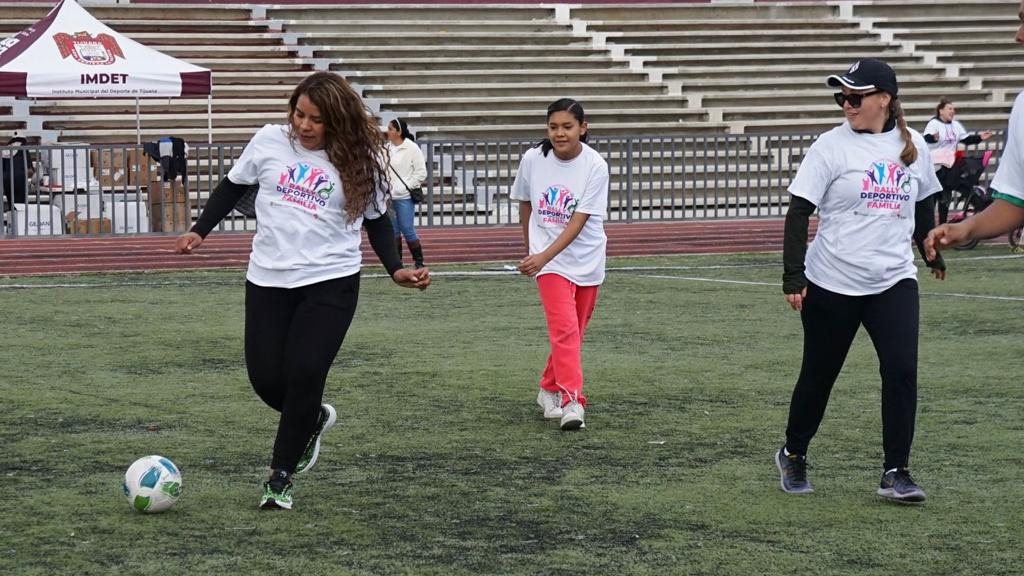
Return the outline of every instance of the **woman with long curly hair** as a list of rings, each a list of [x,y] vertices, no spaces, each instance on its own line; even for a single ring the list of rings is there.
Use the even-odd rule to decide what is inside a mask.
[[[387,184],[382,133],[364,103],[343,78],[327,71],[311,74],[296,87],[289,100],[288,124],[264,126],[250,141],[230,171],[212,193],[194,227],[176,239],[176,253],[190,254],[232,209],[251,185],[259,184],[255,207],[258,223],[246,277],[244,348],[249,379],[256,393],[269,406],[280,413],[268,480],[264,483],[259,507],[290,509],[293,503],[293,474],[311,469],[319,454],[322,435],[337,421],[336,409],[322,402],[327,374],[341,346],[356,309],[361,265],[361,226],[366,228],[372,247],[393,280],[403,287],[424,289],[430,284],[429,271],[403,269],[394,245],[392,225],[386,211]]]

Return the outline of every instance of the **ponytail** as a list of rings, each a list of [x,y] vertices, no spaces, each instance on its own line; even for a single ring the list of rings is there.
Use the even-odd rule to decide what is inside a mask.
[[[895,119],[900,131],[901,138],[904,143],[904,147],[900,155],[901,161],[908,167],[914,163],[918,157],[918,151],[916,146],[913,141],[912,136],[907,126],[902,106],[898,99],[892,97],[890,101],[889,108],[890,117]]]

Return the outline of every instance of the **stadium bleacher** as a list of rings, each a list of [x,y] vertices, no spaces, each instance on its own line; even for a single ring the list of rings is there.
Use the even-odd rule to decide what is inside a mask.
[[[423,141],[473,140],[523,144],[542,135],[545,105],[562,96],[576,97],[586,105],[592,134],[601,137],[736,137],[713,145],[685,147],[674,140],[651,142],[647,150],[604,149],[613,170],[613,200],[642,181],[651,194],[650,208],[684,209],[697,203],[734,205],[784,197],[785,180],[801,157],[762,138],[783,132],[817,133],[841,120],[822,78],[862,56],[890,60],[900,75],[901,95],[910,125],[923,128],[940,96],[958,102],[958,118],[972,130],[1003,127],[1019,87],[1024,85],[1024,58],[1013,40],[1018,2],[950,0],[892,2],[857,0],[839,2],[696,3],[636,5],[403,5],[400,11],[385,5],[241,5],[83,4],[91,13],[122,33],[161,51],[213,70],[213,138],[216,143],[243,143],[263,124],[284,119],[286,97],[300,79],[315,70],[330,70],[348,77],[383,123],[395,116],[405,117]],[[31,101],[29,119],[19,117],[10,103],[0,98],[0,131],[41,129],[46,138],[61,142],[104,143],[135,142],[134,100]],[[437,149],[459,189],[439,187],[437,193],[472,196],[486,205],[509,184],[518,149],[482,151],[454,145]],[[142,140],[171,135],[202,143],[207,137],[206,99],[142,100]],[[0,35],[11,35],[46,14],[50,4],[0,2]],[[207,190],[199,190],[194,205],[200,205]],[[208,169],[196,160],[196,173]]]
[[[817,131],[836,122],[836,113],[820,80],[861,55],[885,58],[899,70],[910,124],[924,124],[940,95],[963,103],[960,119],[967,124],[997,127],[1004,121],[1024,71],[1013,37],[1016,2],[941,0],[937,2],[857,2],[642,5],[624,7],[585,5],[404,5],[397,19],[393,8],[366,4],[246,7],[237,5],[85,4],[96,17],[142,43],[214,71],[214,135],[217,142],[240,142],[282,111],[282,99],[299,79],[315,69],[330,69],[350,78],[378,114],[406,116],[421,135],[432,138],[514,139],[535,135],[544,103],[567,94],[588,102],[594,133],[643,135],[768,132],[793,129]],[[61,142],[129,142],[136,129],[132,101],[33,101],[30,114]],[[193,139],[205,133],[205,100],[144,101],[143,138],[169,134]],[[11,35],[44,15],[50,4],[18,3],[3,5],[0,34]],[[21,126],[8,105],[0,108],[0,126]]]

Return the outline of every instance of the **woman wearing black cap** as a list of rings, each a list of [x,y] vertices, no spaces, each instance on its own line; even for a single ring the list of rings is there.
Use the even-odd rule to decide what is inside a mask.
[[[919,299],[911,237],[921,240],[933,226],[933,194],[942,190],[932,168],[924,138],[906,126],[898,96],[896,74],[884,61],[865,59],[853,64],[845,74],[828,77],[827,85],[841,89],[834,97],[845,113],[846,122],[821,135],[810,148],[789,188],[791,195],[785,230],[783,290],[790,306],[800,312],[805,336],[801,370],[791,400],[785,445],[774,455],[784,492],[812,493],[806,470],[807,448],[822,421],[831,390],[859,327],[863,324],[876,348],[882,381],[882,408],[884,464],[878,495],[900,502],[922,502],[926,496],[909,474],[908,467],[916,414]],[[808,218],[817,208],[820,222],[814,242],[807,248]],[[939,254],[926,262],[938,280],[945,278],[945,266]]]
[[[422,194],[421,187],[427,176],[424,156],[409,128],[406,122],[396,118],[389,122],[387,130],[389,160],[388,175],[391,186],[392,208],[395,219],[395,241],[400,257],[402,252],[402,237],[404,236],[417,269],[425,267],[421,242],[416,232],[414,224],[415,212],[415,202],[420,201],[413,194]]]

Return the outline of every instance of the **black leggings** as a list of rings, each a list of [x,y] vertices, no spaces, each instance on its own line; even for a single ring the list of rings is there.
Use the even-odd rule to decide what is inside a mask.
[[[246,281],[245,357],[250,381],[255,391],[266,404],[281,413],[270,468],[293,472],[317,423],[327,374],[339,350],[356,310],[359,287],[359,273],[349,276],[291,289],[261,287]]]
[[[938,208],[938,224],[945,224],[948,220],[949,209],[952,201],[952,195],[955,184],[955,179],[959,172],[943,166],[936,171],[936,176],[943,188],[937,198],[936,204]]]
[[[863,324],[871,339],[878,355],[882,385],[882,409],[884,470],[908,466],[916,416],[919,313],[918,283],[906,278],[880,294],[855,297],[834,293],[813,284],[809,284],[801,315],[804,331],[804,347],[801,371],[792,397],[786,434],[787,438],[786,448],[791,453],[804,455],[823,418],[830,393],[859,327]]]

